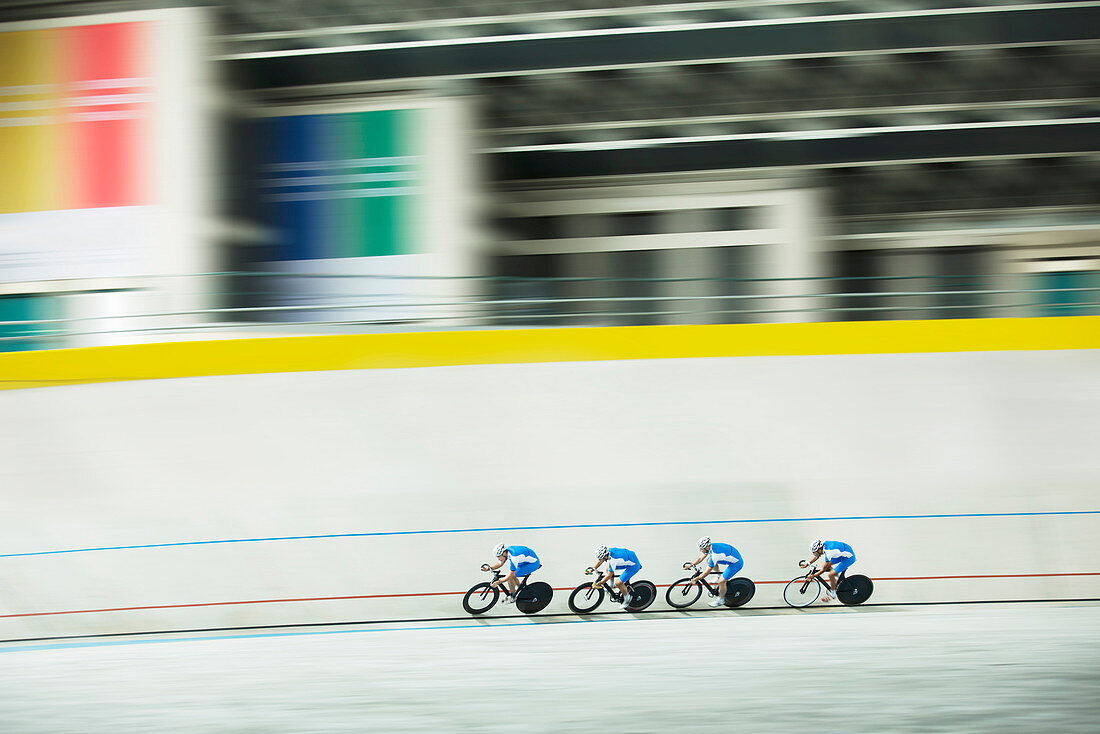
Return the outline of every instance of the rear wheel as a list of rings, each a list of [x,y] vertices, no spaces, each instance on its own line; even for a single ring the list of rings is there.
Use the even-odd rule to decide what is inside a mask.
[[[586,614],[590,613],[598,607],[603,600],[605,592],[602,587],[598,588],[593,588],[591,583],[586,583],[577,587],[572,591],[568,600],[568,606],[575,614]]]
[[[793,579],[784,587],[783,597],[787,604],[796,608],[807,607],[820,597],[822,590],[822,586],[816,578],[808,581],[805,576]]]
[[[702,589],[701,584],[693,582],[691,577],[687,577],[676,581],[666,590],[666,600],[668,604],[674,608],[679,609],[687,608],[696,602],[701,597]]]
[[[873,583],[870,578],[863,575],[853,575],[842,578],[837,586],[837,597],[844,605],[859,605],[866,601],[871,595],[873,591]]]
[[[725,599],[725,604],[729,607],[739,607],[747,603],[755,595],[755,584],[749,578],[736,578],[728,581]]]
[[[462,602],[464,610],[473,615],[478,615],[486,612],[493,607],[496,603],[500,594],[499,589],[494,587],[489,582],[483,582],[472,587],[465,595]]]
[[[553,595],[552,586],[542,581],[526,585],[519,593],[515,602],[516,607],[521,613],[530,614],[539,612],[549,604]]]
[[[630,588],[632,592],[631,602],[626,611],[634,612],[638,612],[647,608],[655,601],[657,593],[655,585],[649,581],[644,580],[631,583]]]

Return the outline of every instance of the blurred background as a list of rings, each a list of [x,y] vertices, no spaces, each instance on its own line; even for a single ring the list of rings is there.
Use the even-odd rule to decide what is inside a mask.
[[[1100,396],[1096,327],[1089,319],[869,325],[840,345],[831,336],[849,327],[551,331],[558,327],[1002,318],[1100,315],[1100,0],[654,0],[0,0],[0,352],[291,335],[494,329],[493,333],[257,342],[198,342],[85,352],[0,355],[0,732],[165,732],[560,731],[777,730],[925,732],[1097,731],[1100,651],[1100,571],[1095,564]],[[635,549],[661,596],[646,614],[573,615],[565,602],[600,543]],[[865,607],[790,609],[782,594],[815,537],[850,542],[876,590]],[[704,534],[736,546],[759,590],[746,608],[674,610],[664,596]],[[471,618],[460,602],[500,542],[537,548],[554,600],[530,618],[503,605]],[[760,330],[793,347],[742,359],[741,337]],[[446,368],[377,369],[419,363],[420,349]]]
[[[223,4],[147,0],[75,1],[10,0],[0,10],[0,351],[215,337],[437,329],[1080,315],[1100,313],[1100,52],[1098,3],[997,0],[707,0],[673,3],[636,0],[239,0]]]

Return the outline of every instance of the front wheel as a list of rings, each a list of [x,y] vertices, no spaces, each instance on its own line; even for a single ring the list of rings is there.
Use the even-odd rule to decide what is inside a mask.
[[[676,581],[666,590],[666,601],[672,607],[678,609],[683,609],[689,607],[696,602],[700,598],[702,591],[701,585],[693,581],[691,577],[687,577]]]
[[[804,576],[791,580],[784,589],[783,597],[787,604],[796,608],[807,607],[819,598],[822,592],[822,585],[816,578],[809,580]]]
[[[645,580],[630,583],[632,595],[631,602],[626,611],[633,612],[640,612],[647,608],[655,601],[657,593],[655,585],[652,582]]]
[[[604,590],[602,586],[598,588],[593,588],[591,583],[584,583],[574,589],[568,600],[568,606],[575,614],[587,614],[593,611],[602,603],[604,596]]]
[[[496,604],[500,593],[498,588],[494,587],[489,582],[483,582],[472,587],[465,595],[462,602],[464,608],[469,614],[476,615],[482,614],[488,611]]]

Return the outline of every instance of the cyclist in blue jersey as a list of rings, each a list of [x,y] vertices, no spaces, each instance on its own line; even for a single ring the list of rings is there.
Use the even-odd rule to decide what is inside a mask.
[[[712,595],[708,605],[712,607],[724,605],[727,583],[738,572],[743,568],[744,562],[740,552],[731,545],[723,543],[712,543],[710,537],[704,536],[698,540],[697,544],[701,554],[692,562],[685,563],[683,567],[687,569],[697,565],[707,558],[709,567],[691,579],[696,581],[712,573],[720,573],[716,595]]]
[[[825,562],[822,569],[813,576],[827,575],[826,582],[827,591],[821,601],[828,603],[835,597],[840,574],[844,573],[855,562],[856,557],[851,546],[843,542],[815,540],[810,547],[811,557],[809,561],[800,561],[800,567],[805,568],[812,564],[819,558],[824,556]]]
[[[601,545],[595,550],[596,563],[592,570],[597,570],[604,562],[608,562],[608,571],[602,576],[593,581],[592,586],[595,588],[609,580],[613,574],[617,575],[615,585],[623,597],[621,608],[626,610],[632,600],[632,595],[626,583],[641,569],[641,564],[637,556],[632,550]]]
[[[525,546],[516,545],[512,546],[498,545],[491,551],[497,558],[496,564],[482,564],[482,570],[495,570],[501,568],[506,561],[510,563],[509,573],[493,583],[493,587],[507,584],[508,590],[504,603],[513,603],[518,585],[517,579],[525,577],[541,567],[541,563],[533,550]]]

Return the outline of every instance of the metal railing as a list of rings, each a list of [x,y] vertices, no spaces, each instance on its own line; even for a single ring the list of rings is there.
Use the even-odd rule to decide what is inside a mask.
[[[879,277],[747,278],[668,277],[644,278],[470,276],[452,277],[232,272],[146,278],[132,288],[0,296],[4,298],[46,298],[58,302],[63,313],[67,296],[102,293],[125,294],[132,302],[116,310],[0,320],[0,351],[208,337],[212,335],[250,336],[286,333],[307,334],[440,329],[768,322],[1100,314],[1100,274],[1089,285],[1048,288],[1003,286],[1015,276],[906,275]],[[179,282],[202,284],[202,288],[179,288]]]

